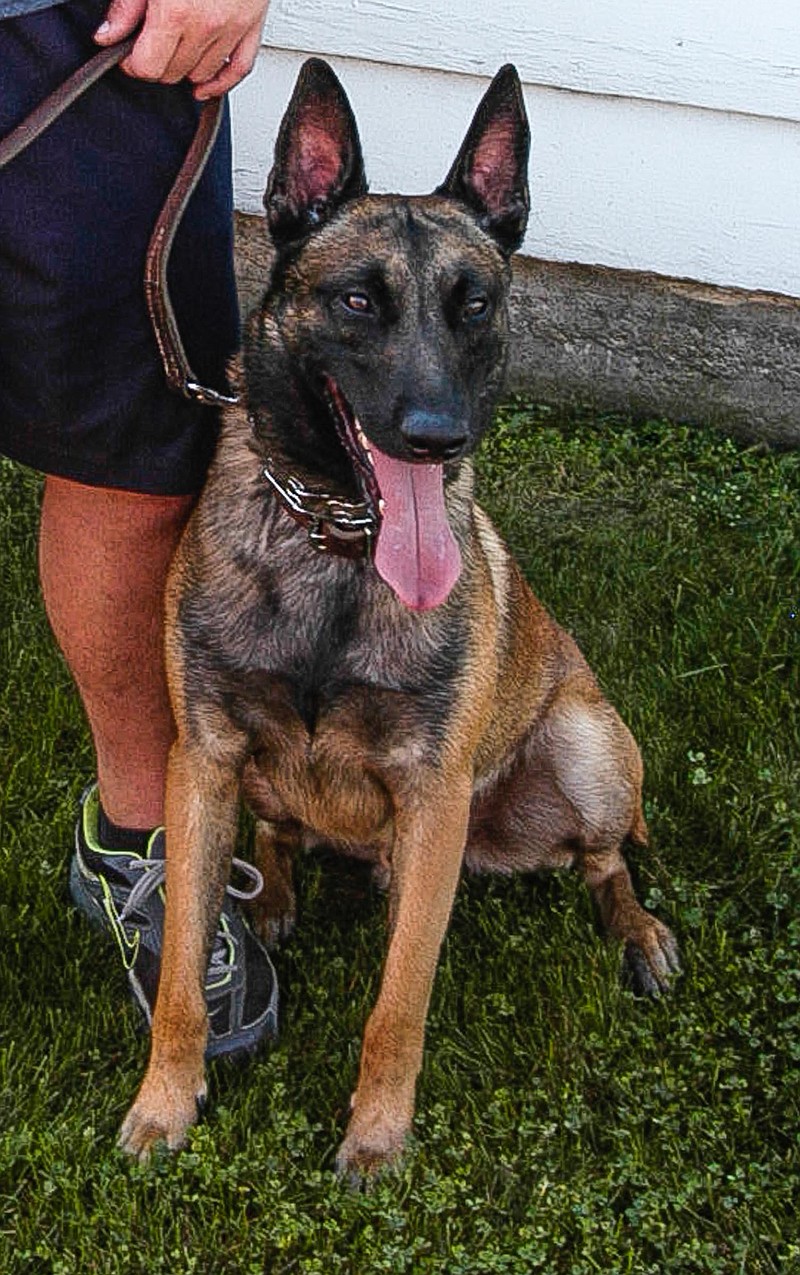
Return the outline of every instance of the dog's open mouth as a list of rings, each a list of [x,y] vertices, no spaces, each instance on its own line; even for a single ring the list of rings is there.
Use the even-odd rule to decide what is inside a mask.
[[[364,496],[380,513],[374,561],[377,572],[407,607],[420,611],[435,608],[447,599],[461,572],[461,555],[446,515],[442,464],[400,461],[380,451],[366,435],[340,388],[330,376],[324,378],[326,398],[340,438],[347,453]]]

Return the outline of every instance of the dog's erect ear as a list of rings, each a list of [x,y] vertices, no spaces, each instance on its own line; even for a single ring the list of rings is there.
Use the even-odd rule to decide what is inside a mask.
[[[367,187],[359,138],[352,110],[342,87],[331,68],[320,59],[310,59],[303,65],[291,100],[281,124],[275,148],[274,164],[268,180],[264,200],[271,236],[278,243],[304,235],[325,222],[342,203],[366,193]]]
[[[497,73],[478,108],[456,159],[445,181],[436,193],[462,201],[477,215],[483,228],[494,238],[504,255],[509,255],[521,245],[526,228],[530,202],[527,174],[530,134],[520,82],[515,68],[509,63]]]

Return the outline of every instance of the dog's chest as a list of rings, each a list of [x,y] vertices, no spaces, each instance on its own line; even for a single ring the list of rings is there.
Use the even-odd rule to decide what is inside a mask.
[[[404,696],[390,690],[353,684],[331,687],[312,705],[289,680],[275,676],[262,678],[255,694],[247,698],[248,725],[252,742],[248,797],[258,814],[274,820],[294,820],[328,839],[365,845],[379,843],[391,821],[395,792],[407,786],[415,767],[433,762],[437,747],[425,723],[414,720]]]
[[[183,614],[187,664],[196,674],[196,692],[204,699],[210,692],[237,731],[245,733],[258,777],[256,807],[271,818],[294,818],[328,836],[370,841],[379,835],[391,813],[391,792],[410,783],[417,770],[436,765],[452,707],[462,645],[458,624],[448,626],[446,641],[441,620],[409,617],[391,603],[387,610],[384,586],[375,593],[357,570],[319,571],[297,583],[284,571],[274,587],[263,580],[249,598],[203,600],[197,596]]]
[[[350,767],[395,768],[406,757],[435,759],[452,703],[451,661],[443,651],[408,653],[398,641],[385,643],[374,633],[363,635],[355,622],[328,627],[320,614],[314,634],[302,625],[269,635],[252,666],[228,672],[225,700],[230,718],[246,730],[252,752],[274,758],[268,764],[277,771],[288,756],[293,767],[301,762],[319,782],[325,774]]]

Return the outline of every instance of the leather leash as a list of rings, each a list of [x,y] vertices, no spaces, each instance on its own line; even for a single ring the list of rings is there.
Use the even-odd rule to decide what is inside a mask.
[[[201,108],[194,138],[152,232],[145,260],[144,283],[146,303],[168,384],[188,399],[208,406],[219,406],[238,402],[237,398],[203,386],[191,370],[181,339],[168,291],[167,270],[172,243],[187,205],[201,177],[219,130],[224,108],[225,97],[208,100]],[[127,56],[137,37],[135,33],[121,42],[94,55],[46,98],[9,134],[0,141],[0,169],[12,161],[33,142],[103,75]]]
[[[148,245],[143,275],[146,303],[168,384],[189,400],[216,407],[239,402],[237,397],[225,395],[198,382],[187,360],[169,295],[167,271],[172,244],[186,207],[200,179],[220,128],[225,100],[223,96],[206,102],[200,110],[195,136],[157,220]],[[370,558],[380,520],[370,493],[363,502],[347,502],[308,488],[293,475],[280,475],[270,461],[262,473],[288,514],[305,529],[312,547],[341,558],[361,559]],[[10,134],[0,141],[0,171],[30,145],[106,72],[118,64],[131,51],[136,35],[94,55],[36,107]]]

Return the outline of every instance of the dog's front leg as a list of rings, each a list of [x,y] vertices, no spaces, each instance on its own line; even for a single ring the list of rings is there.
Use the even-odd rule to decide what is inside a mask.
[[[412,1121],[416,1078],[421,1067],[425,1021],[440,948],[447,927],[463,856],[470,805],[471,781],[463,776],[430,788],[411,807],[396,810],[390,903],[390,940],[379,996],[365,1029],[358,1083],[353,1097],[350,1122],[337,1158],[339,1172],[355,1175],[377,1169],[400,1153]]]
[[[223,765],[180,741],[173,748],[168,769],[166,823],[167,827],[165,925],[158,996],[153,1018],[150,1060],[140,1091],[123,1124],[119,1141],[121,1148],[140,1158],[146,1158],[155,1142],[164,1141],[170,1150],[181,1146],[206,1094],[204,1056],[208,1030],[204,985],[210,950],[222,905],[236,832],[238,808],[238,773],[234,766]]]

